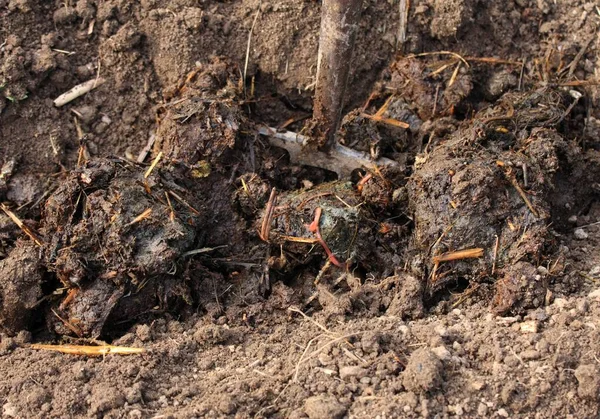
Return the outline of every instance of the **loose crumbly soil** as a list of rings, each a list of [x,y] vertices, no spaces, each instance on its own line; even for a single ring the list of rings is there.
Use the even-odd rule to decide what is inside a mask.
[[[596,417],[600,412],[600,100],[598,63],[600,10],[595,2],[538,0],[364,1],[340,141],[349,147],[398,161],[399,168],[338,180],[328,171],[291,165],[286,154],[255,133],[259,124],[299,131],[312,111],[320,5],[317,1],[76,0],[72,1],[0,0],[0,202],[24,221],[35,240],[16,226],[5,211],[0,211],[0,403],[5,417],[290,417],[294,418],[393,417]],[[147,349],[141,356],[92,358],[32,350],[30,343],[92,343],[96,340]],[[52,101],[71,87],[96,77],[106,81],[86,95],[59,109]],[[405,37],[401,37],[400,4],[410,3]],[[446,261],[462,249],[476,257]],[[158,154],[162,160],[146,177],[145,172]],[[146,146],[147,156],[141,164],[135,161]]]

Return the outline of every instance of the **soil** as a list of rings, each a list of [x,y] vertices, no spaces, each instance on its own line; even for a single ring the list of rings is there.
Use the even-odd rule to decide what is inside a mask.
[[[289,156],[256,133],[260,124],[298,132],[311,124],[321,3],[307,0],[173,1],[72,1],[0,0],[0,403],[5,417],[311,417],[594,417],[600,415],[600,199],[600,37],[600,10],[595,2],[534,0],[364,1],[339,139],[346,146],[400,163],[392,170],[356,171],[350,179],[337,179],[334,172],[290,163]],[[91,357],[36,350],[31,343],[95,345],[101,343],[147,349],[142,355]],[[74,86],[93,79],[104,80],[90,92],[59,108],[52,101]]]

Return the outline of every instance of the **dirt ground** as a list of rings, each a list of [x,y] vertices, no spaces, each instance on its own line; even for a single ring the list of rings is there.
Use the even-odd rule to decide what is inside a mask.
[[[0,401],[3,417],[108,417],[121,418],[262,417],[319,418],[460,417],[580,418],[600,415],[600,39],[598,2],[534,0],[414,0],[364,1],[340,141],[350,147],[399,162],[394,170],[355,173],[349,181],[322,169],[294,166],[286,154],[256,133],[261,125],[300,131],[312,111],[321,2],[310,0],[174,0],[84,0],[72,1],[0,0],[0,277]],[[32,349],[31,344],[95,344],[99,342],[147,349],[142,355],[86,357]],[[59,95],[88,80],[97,80],[94,90],[60,108],[52,103]],[[278,199],[269,218],[270,195]],[[20,229],[10,214],[24,221]]]

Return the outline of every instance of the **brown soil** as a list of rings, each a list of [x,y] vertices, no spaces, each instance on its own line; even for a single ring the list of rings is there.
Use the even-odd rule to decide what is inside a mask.
[[[399,162],[397,168],[337,180],[333,172],[290,164],[287,154],[256,134],[258,124],[300,131],[312,111],[320,13],[320,2],[299,0],[230,2],[177,0],[47,2],[32,0],[0,0],[0,204],[0,382],[2,414],[7,417],[310,417],[592,417],[600,415],[600,288],[600,89],[599,36],[600,10],[594,2],[440,0],[364,2],[339,140],[349,147]],[[31,343],[97,343],[146,348],[142,356],[93,358],[34,350]],[[91,92],[58,109],[52,100],[77,84],[99,77],[106,80]],[[400,4],[409,3],[406,35],[401,34]],[[25,223],[20,229],[9,216],[14,213]],[[244,63],[251,28],[248,67]]]

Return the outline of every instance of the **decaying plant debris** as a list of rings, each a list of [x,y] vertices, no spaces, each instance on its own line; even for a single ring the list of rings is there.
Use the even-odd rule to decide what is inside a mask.
[[[43,310],[48,329],[59,335],[98,338],[107,324],[119,324],[150,313],[195,306],[210,307],[216,303],[197,282],[208,277],[214,290],[231,272],[259,295],[279,280],[306,280],[305,272],[312,272],[311,292],[317,293],[319,281],[334,287],[346,277],[354,299],[381,299],[380,304],[403,317],[423,314],[423,301],[460,280],[469,282],[473,290],[481,284],[494,284],[493,310],[501,314],[542,305],[546,301],[550,278],[540,275],[536,267],[552,263],[553,270],[561,269],[550,225],[558,210],[554,202],[558,184],[587,181],[594,172],[581,170],[585,163],[577,145],[558,131],[568,122],[576,99],[566,91],[547,87],[507,95],[460,123],[452,115],[473,88],[470,70],[460,58],[424,72],[425,58],[409,57],[394,62],[363,107],[348,113],[341,126],[340,139],[347,145],[369,153],[374,159],[384,156],[398,161],[396,168],[357,172],[353,182],[342,180],[314,185],[306,179],[301,190],[282,177],[280,165],[266,145],[256,142],[257,132],[247,115],[239,72],[228,60],[218,59],[195,70],[165,94],[166,104],[156,109],[159,120],[152,163],[146,167],[120,159],[94,159],[66,175],[46,200],[41,221],[29,236],[40,241],[21,241],[1,263],[3,327],[12,333],[31,325],[32,314]],[[385,298],[385,289],[396,288],[397,298]],[[435,88],[431,78],[441,78],[446,88]],[[369,278],[382,283],[355,288]],[[204,256],[216,248],[225,258]],[[189,261],[195,257],[205,258],[208,264]],[[15,294],[28,295],[17,301]]]
[[[581,161],[579,148],[556,131],[558,125],[567,115],[572,98],[567,94],[547,87],[529,92],[507,94],[494,106],[479,113],[431,151],[417,157],[417,166],[408,184],[409,200],[415,223],[414,244],[420,255],[420,264],[416,269],[427,281],[432,292],[448,283],[461,278],[476,282],[496,282],[496,294],[493,301],[494,312],[502,313],[543,305],[549,283],[537,273],[536,266],[547,265],[557,249],[549,228],[553,206],[552,198],[558,179],[571,178],[572,183],[579,180],[571,174]],[[457,254],[450,259],[439,256],[472,248],[480,248],[475,257]]]

